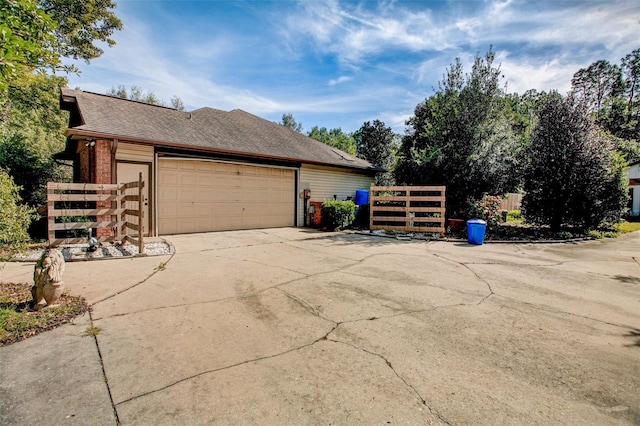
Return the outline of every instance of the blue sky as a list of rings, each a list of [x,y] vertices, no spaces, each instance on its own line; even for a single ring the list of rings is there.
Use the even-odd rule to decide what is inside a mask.
[[[279,121],[284,113],[291,113],[307,132],[314,126],[356,131],[365,121],[380,119],[399,133],[404,133],[404,123],[417,104],[433,93],[449,64],[459,57],[468,72],[475,55],[485,53],[492,44],[508,91],[522,93],[528,89],[569,91],[572,74],[599,59],[606,59],[613,63],[640,46],[640,1],[537,1],[503,0],[471,1],[318,1],[118,0],[115,12],[125,27],[113,36],[117,43],[89,65],[77,63],[82,73],[69,77],[69,87],[101,93],[119,85],[139,86],[167,102],[175,95],[181,98],[188,111],[206,106],[224,110],[241,109],[273,121]]]

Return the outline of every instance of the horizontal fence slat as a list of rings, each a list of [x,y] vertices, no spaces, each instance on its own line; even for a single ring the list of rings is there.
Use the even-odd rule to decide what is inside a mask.
[[[63,217],[78,216],[94,216],[117,215],[122,214],[126,210],[122,209],[48,209],[49,216]]]
[[[370,191],[374,192],[381,191],[404,191],[402,192],[411,191],[415,192],[418,191],[426,191],[435,192],[439,191],[442,192],[446,190],[446,186],[371,186]]]
[[[66,194],[63,193],[59,194],[48,194],[48,201],[67,201],[71,202],[94,201],[116,201],[122,198],[120,195],[106,194],[101,195],[97,194]]]
[[[79,222],[57,223],[48,226],[50,230],[79,230],[93,228],[110,228],[120,226],[126,222],[122,221],[112,221],[110,222]]]
[[[139,215],[139,211],[137,210],[126,209],[125,211],[124,209],[124,214],[126,215],[138,217]]]
[[[48,190],[67,190],[95,192],[96,191],[114,191],[118,190],[121,185],[117,184],[95,184],[73,183],[54,183],[50,182],[46,185]]]

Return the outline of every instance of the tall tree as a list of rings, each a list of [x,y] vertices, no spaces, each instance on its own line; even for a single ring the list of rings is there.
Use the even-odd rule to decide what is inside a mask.
[[[639,48],[626,55],[621,61],[622,63],[622,68],[625,78],[625,88],[627,96],[627,121],[631,120],[634,109],[636,113],[635,119],[638,120],[638,99],[640,95],[640,48]]]
[[[517,134],[517,128],[504,113],[505,105],[500,85],[501,73],[499,67],[494,65],[495,54],[490,50],[482,57],[476,56],[470,75],[465,76],[459,58],[448,68],[437,92],[415,108],[414,115],[407,122],[409,128],[402,141],[397,166],[394,172],[397,183],[447,185],[447,211],[449,215],[456,215],[464,210],[468,197],[479,198],[486,193],[497,195],[513,191],[520,183],[517,166],[518,152],[523,139]]]
[[[118,87],[113,87],[105,93],[106,95],[123,99],[127,99],[139,102],[162,106],[168,106],[163,100],[159,99],[155,93],[151,91],[145,91],[142,87],[133,85],[128,93],[125,85],[118,85]],[[175,95],[171,98],[169,106],[180,111],[184,111],[185,109],[184,104],[180,97]]]
[[[601,109],[605,100],[610,97],[614,97],[623,91],[622,74],[620,67],[605,60],[600,60],[595,62],[585,69],[581,69],[575,73],[571,81],[573,90],[579,94],[586,103],[589,109],[598,113]]]
[[[59,88],[66,85],[66,78],[51,76],[44,73],[23,76],[19,87],[10,87],[8,94],[11,112],[3,124],[3,131],[0,141],[0,167],[5,169],[20,188],[21,199],[30,206],[37,206],[46,203],[46,182],[51,181],[63,181],[71,178],[70,168],[57,164],[53,159],[52,154],[63,150],[65,143],[64,133],[67,127],[68,112],[59,110]]]
[[[374,120],[373,123],[366,121],[363,125],[354,135],[358,156],[385,170],[385,172],[376,174],[376,185],[393,185],[393,179],[392,168],[395,162],[395,135],[390,127],[386,127],[384,123],[378,120]]]
[[[302,123],[298,123],[295,119],[293,115],[291,113],[287,113],[282,115],[281,125],[297,132],[302,133],[303,127],[302,128]]]
[[[96,42],[106,43],[110,47],[116,44],[111,36],[114,32],[122,29],[122,22],[115,15],[112,10],[117,6],[113,0],[38,0],[38,5],[56,24],[53,33],[58,42],[58,55],[75,59],[81,59],[87,62],[102,55],[104,50],[97,46]]]
[[[53,33],[55,25],[50,16],[39,9],[34,0],[3,0],[0,4],[0,99],[4,99],[9,86],[22,76],[40,68],[55,68],[60,62],[55,50],[57,43]]]
[[[341,128],[337,128],[328,130],[324,127],[320,128],[315,126],[308,132],[308,136],[319,141],[352,155],[356,155],[356,148],[354,139],[352,135],[344,133]]]
[[[532,139],[526,151],[527,166],[525,175],[523,207],[526,219],[532,223],[549,225],[553,231],[559,230],[562,225],[570,225],[585,229],[592,229],[607,221],[615,222],[620,219],[627,203],[627,187],[624,177],[624,160],[616,153],[614,144],[595,124],[588,114],[588,108],[584,100],[579,101],[571,94],[564,99],[559,93],[552,93],[542,101]]]

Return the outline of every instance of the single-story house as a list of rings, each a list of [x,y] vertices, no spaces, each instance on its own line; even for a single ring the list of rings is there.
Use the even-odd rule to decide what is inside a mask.
[[[304,226],[308,219],[307,202],[354,198],[357,189],[370,187],[380,169],[367,162],[287,128],[238,109],[228,112],[205,107],[189,112],[67,88],[61,90],[61,109],[71,112],[65,151],[56,155],[58,159],[73,160],[75,183],[121,183],[135,181],[142,172],[145,183],[145,235],[155,235],[277,227]]]
[[[627,171],[629,182],[629,214],[632,216],[640,216],[640,162],[636,162],[628,165]]]

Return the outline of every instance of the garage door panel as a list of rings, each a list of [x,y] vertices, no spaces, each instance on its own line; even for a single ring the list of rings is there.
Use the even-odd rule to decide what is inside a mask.
[[[161,159],[159,163],[158,214],[159,234],[167,234],[290,226],[294,226],[295,204],[295,170],[201,161],[166,159]]]

